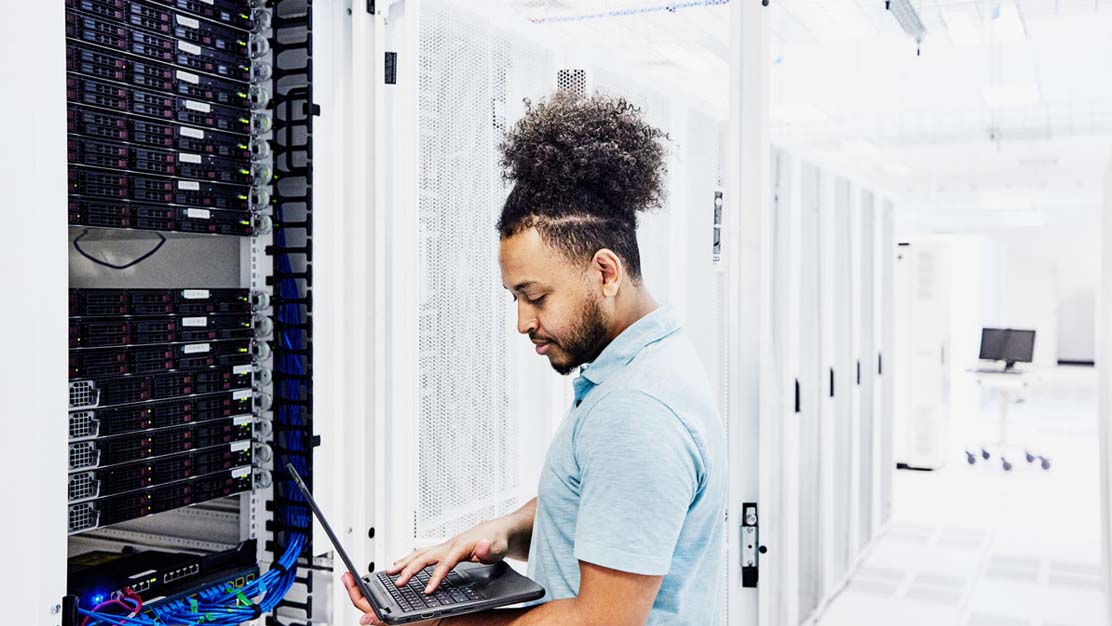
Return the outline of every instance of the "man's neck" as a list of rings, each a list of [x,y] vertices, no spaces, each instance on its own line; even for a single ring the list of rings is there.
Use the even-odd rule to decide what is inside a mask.
[[[616,312],[614,323],[610,330],[609,342],[622,333],[627,328],[658,308],[658,304],[648,290],[643,287],[635,287],[630,294],[622,294],[630,299],[625,302],[620,302]]]

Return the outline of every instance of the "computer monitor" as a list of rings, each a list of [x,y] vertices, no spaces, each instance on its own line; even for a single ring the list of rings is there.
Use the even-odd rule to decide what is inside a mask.
[[[982,333],[979,358],[983,360],[1000,360],[1007,340],[1008,330],[996,328],[983,328]]]
[[[980,358],[987,360],[1000,360],[1005,362],[1005,368],[1010,369],[1018,362],[1028,363],[1032,361],[1035,336],[1035,330],[984,328],[982,332],[980,351]]]

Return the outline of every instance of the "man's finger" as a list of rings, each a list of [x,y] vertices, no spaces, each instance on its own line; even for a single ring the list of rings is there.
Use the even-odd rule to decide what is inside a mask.
[[[415,559],[422,557],[425,553],[429,551],[429,547],[424,549],[416,550],[412,552],[408,555],[394,562],[393,566],[387,570],[387,574],[394,575],[403,570],[409,563]]]
[[[466,556],[469,551],[468,547],[460,547],[451,552],[436,565],[425,589],[426,594],[433,593],[439,585],[452,569]]]
[[[420,571],[429,565],[437,562],[441,559],[435,554],[429,553],[421,556],[410,561],[402,570],[396,583],[400,587],[406,585],[416,573]]]
[[[373,613],[372,609],[367,600],[363,596],[361,591],[355,582],[354,579],[350,573],[346,573],[342,575],[342,580],[352,603],[359,611],[366,613]]]
[[[474,549],[474,559],[478,562],[486,563],[490,558],[492,551],[492,545],[490,541],[486,540],[481,540],[476,545]]]

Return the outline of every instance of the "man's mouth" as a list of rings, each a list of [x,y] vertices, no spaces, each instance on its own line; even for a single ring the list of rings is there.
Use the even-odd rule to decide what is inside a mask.
[[[534,340],[535,350],[538,355],[544,355],[550,348],[553,342],[547,341],[541,341],[539,342]]]

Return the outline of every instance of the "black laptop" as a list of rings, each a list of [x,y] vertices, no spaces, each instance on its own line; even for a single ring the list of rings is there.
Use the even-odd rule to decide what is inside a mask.
[[[387,624],[402,624],[479,611],[539,599],[546,593],[543,587],[517,572],[504,562],[488,565],[465,562],[459,563],[432,594],[425,594],[424,589],[432,573],[434,565],[419,571],[405,586],[399,587],[394,583],[398,577],[379,572],[368,578],[361,577],[305,484],[293,466],[287,463],[287,468],[299,487],[316,517],[379,620]]]

